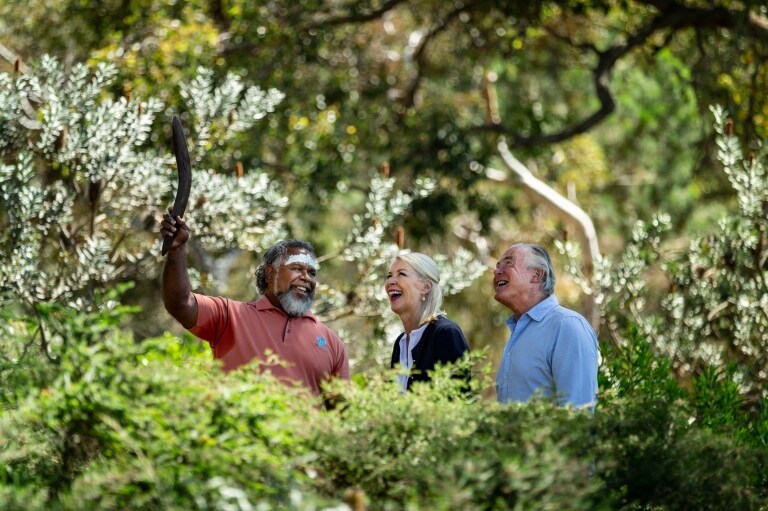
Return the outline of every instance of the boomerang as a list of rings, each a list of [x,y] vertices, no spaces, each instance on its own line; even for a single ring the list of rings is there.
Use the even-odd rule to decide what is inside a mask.
[[[172,141],[176,160],[178,176],[178,184],[175,198],[171,213],[172,219],[183,215],[185,211],[189,197],[191,188],[191,167],[190,158],[182,125],[180,119],[175,115],[172,120]],[[164,237],[162,248],[162,256],[166,255],[178,231],[172,237]]]

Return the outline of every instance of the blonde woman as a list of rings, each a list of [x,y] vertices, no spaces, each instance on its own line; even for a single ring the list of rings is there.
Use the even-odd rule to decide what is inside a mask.
[[[455,362],[469,351],[468,343],[460,327],[445,317],[442,311],[443,293],[440,284],[439,269],[434,260],[425,254],[413,252],[404,252],[397,255],[390,267],[385,284],[385,289],[389,297],[391,310],[400,317],[404,330],[395,341],[391,361],[391,368],[402,367],[403,371],[399,376],[400,383],[406,391],[414,381],[430,381],[430,373],[437,364],[445,364]]]

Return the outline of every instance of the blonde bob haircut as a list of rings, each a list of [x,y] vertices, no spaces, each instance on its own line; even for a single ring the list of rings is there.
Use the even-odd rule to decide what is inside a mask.
[[[446,315],[442,310],[443,300],[443,291],[440,285],[440,271],[436,262],[430,257],[422,253],[414,252],[401,252],[394,258],[411,266],[418,276],[419,280],[431,282],[431,287],[428,293],[424,296],[425,300],[420,302],[421,310],[419,325],[437,320],[438,315]]]

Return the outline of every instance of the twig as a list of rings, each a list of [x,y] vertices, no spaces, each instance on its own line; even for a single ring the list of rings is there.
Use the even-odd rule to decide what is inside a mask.
[[[24,74],[29,74],[29,68],[23,62],[20,56],[1,43],[0,44],[0,55],[3,59],[12,64],[16,68],[18,68],[18,71]]]

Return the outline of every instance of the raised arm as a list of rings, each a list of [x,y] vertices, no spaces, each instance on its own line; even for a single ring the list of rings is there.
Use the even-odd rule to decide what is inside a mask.
[[[186,261],[186,243],[190,236],[189,228],[181,217],[172,218],[170,214],[166,212],[161,223],[160,233],[165,237],[173,237],[173,241],[167,254],[162,277],[162,292],[165,309],[186,328],[192,328],[197,323],[198,309],[197,302],[192,294]]]

